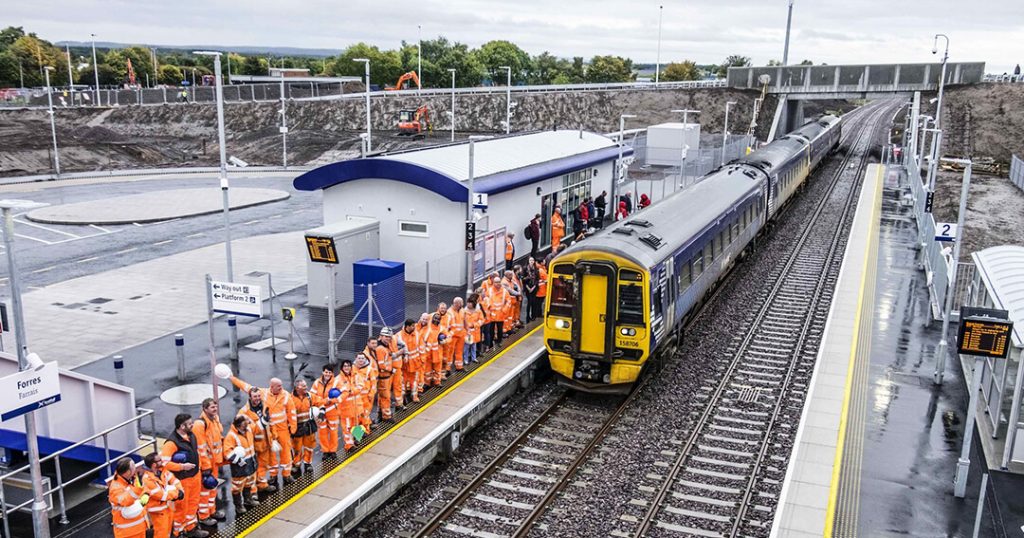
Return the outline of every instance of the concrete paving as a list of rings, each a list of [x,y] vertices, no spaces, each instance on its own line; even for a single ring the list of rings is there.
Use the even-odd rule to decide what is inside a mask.
[[[47,360],[57,360],[64,368],[75,368],[114,353],[203,322],[207,317],[204,274],[209,273],[216,279],[223,279],[225,272],[225,248],[222,243],[58,283],[24,294],[28,346]],[[265,284],[265,279],[241,276],[251,271],[272,272],[276,291],[282,293],[306,283],[305,248],[300,231],[266,236],[250,237],[233,242],[235,281],[253,284]]]
[[[80,225],[110,225],[155,222],[219,212],[223,210],[222,189],[215,188],[161,190],[119,197],[45,207],[28,212],[26,216],[31,221],[49,224]],[[229,190],[229,202],[231,209],[238,209],[287,199],[291,194],[282,190],[258,188],[235,188]]]

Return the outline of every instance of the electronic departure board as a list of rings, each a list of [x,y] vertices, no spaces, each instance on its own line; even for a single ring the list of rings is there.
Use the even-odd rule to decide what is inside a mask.
[[[309,257],[312,262],[320,263],[337,264],[338,260],[334,239],[330,237],[305,236]]]
[[[1012,344],[1011,338],[1013,323],[1008,320],[1008,312],[1002,310],[962,307],[960,325],[958,336],[958,352],[963,354],[1005,359]]]

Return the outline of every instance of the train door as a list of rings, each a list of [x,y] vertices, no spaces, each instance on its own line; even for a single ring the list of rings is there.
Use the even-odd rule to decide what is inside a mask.
[[[574,313],[574,318],[572,326],[573,340],[577,347],[577,353],[611,360],[611,353],[614,341],[614,327],[616,296],[616,266],[609,262],[581,262],[576,265],[575,277],[578,306]]]
[[[538,248],[542,249],[550,246],[551,230],[551,218],[554,208],[558,203],[558,192],[544,195],[541,200],[541,209],[540,207],[541,220],[540,224],[541,230],[541,236],[538,242]],[[563,207],[563,219],[565,218],[564,209]]]

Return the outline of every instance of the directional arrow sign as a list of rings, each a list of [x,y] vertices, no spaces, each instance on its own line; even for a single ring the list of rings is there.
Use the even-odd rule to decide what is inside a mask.
[[[260,286],[255,285],[227,282],[211,281],[211,293],[214,312],[239,315],[259,318],[262,317],[262,309],[261,290]]]

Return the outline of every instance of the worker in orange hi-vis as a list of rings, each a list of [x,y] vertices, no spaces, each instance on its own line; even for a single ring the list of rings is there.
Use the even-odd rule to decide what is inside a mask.
[[[148,526],[145,507],[148,503],[149,496],[145,491],[141,476],[137,471],[133,461],[128,457],[122,457],[116,462],[115,474],[108,484],[108,500],[111,506],[113,533],[115,538],[146,538]]]
[[[475,292],[469,296],[464,316],[466,331],[466,337],[464,353],[464,363],[466,365],[478,362],[478,351],[481,347],[482,337],[482,329],[485,322],[485,317],[483,309],[478,305],[479,297]],[[457,363],[456,369],[461,369]]]
[[[509,270],[504,272],[504,276],[501,280],[501,285],[505,288],[509,295],[509,300],[506,306],[502,328],[507,336],[516,329],[519,317],[519,303],[522,296],[522,289],[521,284],[515,276],[513,271]]]
[[[449,340],[445,344],[450,351],[444,356],[445,368],[450,376],[453,369],[461,371],[464,367],[463,358],[466,333],[465,316],[465,310],[463,306],[463,299],[460,297],[455,297],[452,302],[452,306],[446,313],[446,321],[442,323]]]
[[[268,469],[271,464],[271,451],[269,435],[267,429],[270,422],[263,401],[263,395],[259,388],[254,387],[248,391],[249,400],[239,411],[237,415],[246,417],[249,422],[248,428],[253,436],[253,446],[256,454],[258,467],[256,474],[257,488],[259,492],[273,493],[277,491],[277,486],[269,484],[267,480]]]
[[[340,414],[340,427],[346,452],[355,446],[352,430],[358,423],[360,393],[359,380],[353,369],[353,362],[347,359],[342,361],[341,368],[338,378],[337,388],[332,390],[337,392],[331,392],[338,401]]]
[[[511,298],[498,273],[494,272],[490,278],[490,285],[484,285],[484,297],[485,313],[487,318],[485,330],[485,344],[487,348],[500,346],[504,336],[504,323],[508,312],[508,308]]]
[[[276,485],[278,474],[282,477],[284,485],[292,484],[294,480],[291,476],[292,456],[291,436],[297,429],[297,420],[294,400],[289,392],[284,390],[282,381],[277,378],[271,378],[267,388],[259,388],[264,404],[264,414],[269,418],[269,423],[266,428],[268,441],[270,445],[271,461],[268,468],[269,474],[269,482]],[[231,382],[240,389],[248,392],[254,386],[234,376],[230,376]]]
[[[515,254],[514,241],[515,233],[508,233],[505,238],[506,238],[505,253],[504,257],[506,270],[510,270],[514,264]]]
[[[557,252],[562,239],[565,235],[565,223],[562,216],[560,206],[556,205],[554,208],[550,223],[551,225],[551,252]]]
[[[439,333],[439,327],[432,327],[432,314],[423,312],[417,324],[417,329],[420,341],[420,367],[423,377],[421,394],[428,388],[434,385],[432,367],[435,351],[439,351],[437,337]]]
[[[177,414],[174,421],[174,429],[161,449],[160,455],[164,465],[180,482],[184,492],[184,498],[175,502],[174,509],[174,535],[187,534],[200,538],[205,538],[210,534],[198,527],[197,513],[200,493],[202,486],[199,465],[198,443],[193,433],[193,418],[187,414]]]
[[[395,335],[399,347],[404,349],[403,367],[404,391],[410,395],[404,401],[419,402],[419,393],[422,381],[421,374],[418,369],[421,352],[420,337],[416,321],[406,318],[402,330]]]
[[[447,339],[446,335],[442,332],[441,324],[442,316],[436,312],[430,316],[430,322],[425,333],[424,343],[428,351],[425,362],[425,366],[427,373],[425,384],[429,384],[429,386],[440,386],[442,379],[443,360],[441,347],[442,343]]]
[[[253,433],[249,419],[242,415],[237,415],[233,421],[228,433],[224,439],[225,457],[230,464],[231,476],[231,492],[236,515],[244,514],[250,509],[260,504],[257,498],[258,493],[256,475],[258,467],[257,457],[254,447]]]
[[[309,392],[307,383],[304,379],[300,379],[295,382],[292,394],[295,402],[295,408],[297,423],[296,431],[292,436],[292,447],[293,473],[299,472],[303,474],[312,471],[312,460],[317,440],[317,425],[316,418],[319,414],[319,409],[314,405],[312,396]]]
[[[380,331],[378,348],[384,352],[378,355],[378,367],[379,371],[378,386],[378,405],[381,411],[382,420],[389,421],[393,419],[391,403],[392,396],[395,400],[395,406],[400,409],[404,407],[403,393],[404,389],[402,368],[404,353],[397,343],[390,328],[385,327]]]
[[[201,476],[205,479],[209,476],[218,479],[219,469],[224,463],[222,446],[223,428],[218,415],[219,409],[217,401],[212,398],[206,398],[201,404],[202,412],[198,418],[194,420],[193,429],[198,445],[200,469]],[[197,518],[203,526],[216,526],[216,520],[224,520],[226,516],[223,510],[216,510],[216,489],[210,489],[203,487],[200,492]]]
[[[362,353],[358,355],[354,364],[354,369],[359,386],[358,415],[358,422],[368,435],[371,431],[372,421],[371,413],[376,392],[377,376],[377,368],[375,362],[367,352],[376,354],[376,340],[371,338],[373,348],[371,350],[369,343]]]
[[[339,379],[335,374],[333,364],[327,363],[323,367],[321,376],[314,381],[311,391],[313,404],[319,408],[319,413],[317,417],[319,442],[323,460],[336,459],[339,441],[339,432],[341,417],[340,402],[337,396],[331,396],[331,390],[340,392],[338,387]]]
[[[439,343],[440,354],[442,362],[442,367],[440,373],[440,381],[443,382],[446,378],[447,370],[450,370],[450,365],[452,353],[452,342],[450,336],[450,329],[449,325],[450,319],[447,314],[450,310],[446,303],[442,302],[438,305],[436,313],[441,315],[440,328],[440,334],[446,335]]]
[[[146,493],[149,497],[149,501],[146,505],[146,509],[153,531],[153,538],[168,538],[172,535],[173,517],[173,502],[184,498],[184,490],[179,481],[171,472],[165,469],[161,458],[155,452],[145,455],[144,462],[145,466],[141,469],[143,485]]]

